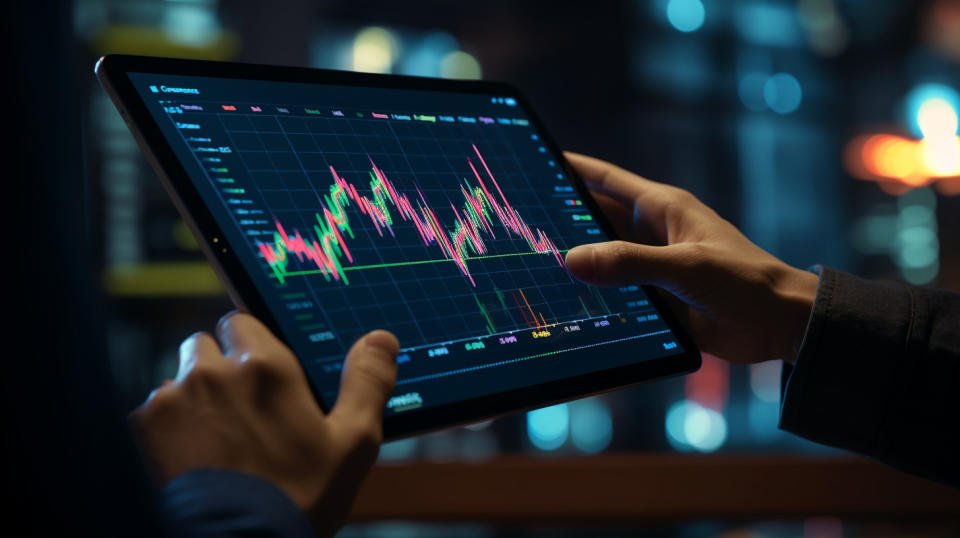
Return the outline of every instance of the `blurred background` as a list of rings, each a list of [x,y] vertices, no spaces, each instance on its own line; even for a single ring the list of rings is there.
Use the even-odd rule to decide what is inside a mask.
[[[960,2],[941,0],[646,0],[576,3],[491,0],[481,3],[432,1],[72,0],[78,63],[89,67],[75,84],[84,110],[85,157],[96,206],[99,271],[108,302],[110,359],[127,407],[135,407],[156,384],[175,373],[178,342],[195,330],[210,329],[232,305],[121,119],[91,73],[96,58],[110,52],[268,63],[448,78],[483,78],[513,82],[526,93],[563,147],[610,160],[647,177],[689,189],[768,251],[801,268],[820,263],[870,277],[960,290],[960,140],[957,136],[960,105]],[[387,444],[380,455],[385,465],[414,461],[482,461],[510,451],[552,456],[630,451],[725,452],[818,456],[836,453],[777,430],[780,363],[734,366],[705,355],[703,368],[696,374],[480,424]],[[643,530],[662,536],[777,536],[947,535],[958,530],[915,522],[905,527],[870,527],[825,516],[811,520],[755,523],[694,523]],[[621,531],[590,529],[503,529],[477,525],[457,526],[381,523],[349,526],[341,536],[619,536]]]

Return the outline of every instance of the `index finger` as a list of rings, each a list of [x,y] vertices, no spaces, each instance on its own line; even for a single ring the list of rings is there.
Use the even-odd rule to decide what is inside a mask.
[[[570,152],[564,152],[565,156],[576,171],[585,181],[590,189],[607,195],[626,204],[642,204],[648,212],[653,208],[648,206],[655,206],[657,201],[663,202],[672,187],[649,180],[608,162],[588,156]]]
[[[224,355],[231,359],[237,360],[248,354],[280,359],[287,357],[295,360],[292,351],[271,332],[264,324],[254,317],[248,314],[235,311],[224,316],[218,323],[216,331],[223,348]]]
[[[668,239],[665,221],[667,208],[680,190],[674,187],[649,180],[608,162],[576,153],[564,152],[567,159],[593,192],[623,204],[631,208],[633,225],[643,221],[652,231],[659,243]]]
[[[203,332],[199,332],[193,334],[182,342],[179,351],[179,365],[176,377],[176,382],[182,382],[190,373],[200,360],[216,362],[218,360],[223,361],[223,356],[221,350],[215,339],[210,334]]]

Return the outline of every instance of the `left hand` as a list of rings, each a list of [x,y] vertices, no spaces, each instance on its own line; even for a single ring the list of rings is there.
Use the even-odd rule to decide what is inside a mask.
[[[396,379],[398,343],[393,335],[382,330],[369,333],[355,343],[346,357],[338,400],[329,415],[324,415],[314,398],[303,371],[292,351],[251,315],[235,313],[224,318],[217,327],[218,340],[206,333],[197,333],[185,340],[180,348],[180,367],[176,379],[159,387],[130,418],[158,477],[164,482],[190,470],[217,468],[238,471],[261,477],[280,487],[307,515],[319,535],[330,536],[344,523],[363,479],[376,459],[382,438],[382,414]]]

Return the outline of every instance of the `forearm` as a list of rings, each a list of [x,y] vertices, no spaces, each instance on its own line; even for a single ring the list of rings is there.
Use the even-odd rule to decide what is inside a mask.
[[[163,490],[163,512],[174,535],[192,538],[244,536],[273,537],[312,537],[313,532],[305,516],[283,491],[265,480],[246,474],[223,470],[198,470],[186,473],[173,479]]]
[[[785,366],[780,427],[809,439],[859,452],[911,472],[954,484],[960,483],[953,439],[957,423],[958,361],[960,357],[960,294],[950,292],[867,281],[830,269],[822,270],[814,309],[794,367]]]

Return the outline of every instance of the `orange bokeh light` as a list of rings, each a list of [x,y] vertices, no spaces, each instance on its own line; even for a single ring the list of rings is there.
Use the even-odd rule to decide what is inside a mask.
[[[901,194],[911,189],[935,182],[944,182],[944,187],[937,190],[945,194],[958,194],[960,189],[960,136],[937,140],[935,147],[927,140],[916,140],[890,134],[860,135],[848,143],[845,153],[845,163],[848,173],[860,179],[877,181],[882,190],[891,194]]]

